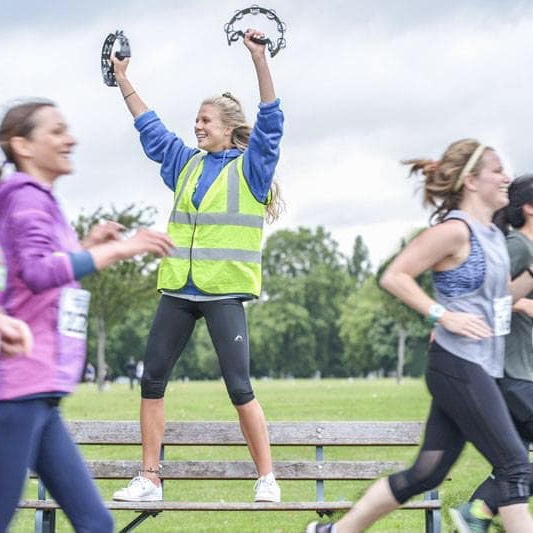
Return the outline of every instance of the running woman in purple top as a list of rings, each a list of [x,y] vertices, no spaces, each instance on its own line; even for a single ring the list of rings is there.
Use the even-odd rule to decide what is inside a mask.
[[[0,180],[0,249],[2,253],[2,289],[0,293],[0,305],[11,318],[6,324],[21,327],[20,320],[31,328],[33,345],[28,338],[19,351],[9,342],[10,332],[0,329],[8,337],[0,355],[0,531],[5,532],[16,510],[29,467],[38,474],[53,497],[65,512],[76,532],[104,533],[113,531],[113,520],[105,506],[77,448],[72,441],[60,416],[59,405],[62,397],[71,392],[80,378],[85,359],[86,327],[90,294],[80,288],[79,278],[122,260],[147,252],[166,256],[172,243],[166,235],[141,228],[133,237],[121,240],[119,223],[110,222],[95,226],[85,241],[80,243],[57,203],[52,190],[58,177],[72,172],[71,154],[76,143],[59,109],[49,100],[36,100],[15,105],[8,110],[0,125],[0,144],[7,161],[15,166],[16,172]]]

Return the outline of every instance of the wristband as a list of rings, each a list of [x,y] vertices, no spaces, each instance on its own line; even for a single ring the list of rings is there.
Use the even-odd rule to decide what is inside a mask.
[[[527,267],[526,270],[533,279],[533,271],[531,267]]]
[[[433,326],[434,326],[446,311],[446,308],[440,304],[434,302],[429,309],[428,315],[426,317],[427,321]]]

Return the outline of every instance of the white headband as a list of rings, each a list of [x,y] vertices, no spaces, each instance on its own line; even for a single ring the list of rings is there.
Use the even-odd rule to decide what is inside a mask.
[[[470,173],[473,168],[479,160],[482,154],[487,147],[481,143],[474,151],[461,171],[453,188],[453,192],[459,191],[463,184],[463,180],[466,175]]]

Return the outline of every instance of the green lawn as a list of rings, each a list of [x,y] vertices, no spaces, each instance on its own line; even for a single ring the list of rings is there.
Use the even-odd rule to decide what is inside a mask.
[[[423,380],[406,380],[399,385],[391,379],[368,380],[275,380],[255,381],[254,388],[268,420],[424,420],[429,406],[429,398]],[[146,521],[135,531],[140,532],[205,532],[294,533],[303,531],[305,524],[316,518],[313,513],[299,512],[229,513],[167,512]],[[236,415],[221,381],[211,382],[173,382],[168,386],[166,398],[166,415],[168,420],[236,420]],[[84,384],[64,404],[64,416],[69,419],[138,419],[139,389],[131,391],[127,385],[114,384],[100,394],[93,385]],[[451,473],[452,479],[444,483],[439,492],[446,508],[467,498],[477,483],[484,479],[489,470],[485,461],[472,448],[468,447]],[[216,500],[221,499],[247,500],[252,498],[253,483],[238,481],[223,482],[174,482],[167,490],[167,498]],[[378,523],[368,531],[415,532],[424,530],[423,513],[418,511],[398,511]],[[332,498],[356,499],[364,490],[368,483],[339,483],[326,484],[326,496]],[[314,499],[312,482],[280,482],[285,501]],[[140,458],[140,448],[122,447],[104,451],[98,447],[83,450],[88,459],[106,453],[109,458]],[[33,512],[21,511],[10,528],[12,533],[26,533],[33,530]],[[415,452],[380,448],[365,451],[373,458],[381,456],[410,461]],[[313,456],[311,451],[299,449],[274,450],[274,460]],[[102,482],[100,486],[104,499],[110,499],[113,491],[121,485],[114,482]],[[117,531],[133,517],[131,512],[115,513]],[[64,517],[60,517],[58,531],[72,531]],[[36,483],[30,481],[27,491],[28,497],[36,497]],[[235,458],[248,458],[246,450],[241,447],[234,450]],[[445,511],[443,517],[443,532],[453,530]],[[205,449],[206,457],[218,458],[220,449]],[[188,457],[189,450],[174,451],[181,458]],[[346,454],[348,450],[337,450],[338,455]]]

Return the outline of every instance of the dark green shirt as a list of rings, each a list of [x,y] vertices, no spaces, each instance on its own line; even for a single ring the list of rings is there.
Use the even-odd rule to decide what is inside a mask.
[[[533,343],[532,339],[533,321],[530,317],[522,313],[512,312],[510,333],[506,338],[505,361],[505,373],[512,378],[533,381]],[[533,262],[533,243],[521,232],[513,230],[508,235],[506,241],[510,258],[511,270],[511,275],[513,279],[525,271]],[[526,296],[533,299],[533,291]]]

